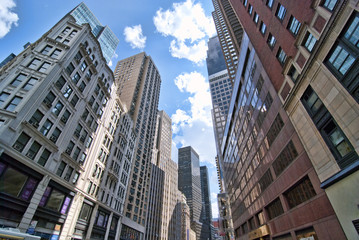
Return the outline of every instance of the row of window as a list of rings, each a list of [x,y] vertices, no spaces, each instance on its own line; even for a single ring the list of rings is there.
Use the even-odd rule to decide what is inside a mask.
[[[255,214],[245,222],[237,229],[236,228],[236,233],[237,237],[238,237],[265,224],[269,221],[283,214],[284,213],[283,204],[280,197],[278,197],[266,206],[259,212]],[[307,175],[305,177],[300,180],[289,189],[283,193],[284,199],[288,205],[289,209],[291,209],[311,199],[317,195],[310,180]]]

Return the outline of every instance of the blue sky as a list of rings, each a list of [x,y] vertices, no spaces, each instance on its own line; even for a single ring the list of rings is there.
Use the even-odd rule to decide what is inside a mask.
[[[177,148],[190,145],[200,154],[201,165],[207,165],[209,170],[213,218],[218,216],[216,195],[218,191],[215,162],[215,147],[211,115],[211,104],[207,72],[205,60],[208,38],[215,35],[215,30],[211,14],[213,10],[212,1],[208,0],[104,0],[85,0],[84,2],[96,16],[103,25],[108,25],[120,40],[116,53],[112,61],[113,70],[117,61],[143,51],[152,57],[161,75],[162,80],[159,109],[165,111],[172,118],[173,126],[173,135],[172,158],[177,161]],[[10,53],[19,54],[27,42],[34,42],[39,38],[67,13],[75,7],[81,1],[61,0],[24,0],[20,1],[10,0],[0,0],[0,61],[6,58]]]

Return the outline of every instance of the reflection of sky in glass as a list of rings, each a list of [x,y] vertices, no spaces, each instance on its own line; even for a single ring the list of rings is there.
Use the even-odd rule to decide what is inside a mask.
[[[119,42],[119,40],[113,32],[107,27],[102,26],[98,20],[84,3],[82,3],[72,11],[71,14],[76,20],[77,23],[80,24],[88,23],[92,30],[93,35],[97,38],[100,44],[103,55],[108,63],[111,59]]]

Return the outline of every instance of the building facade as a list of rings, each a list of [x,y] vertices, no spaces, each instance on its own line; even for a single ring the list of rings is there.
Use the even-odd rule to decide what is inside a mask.
[[[293,87],[284,104],[303,144],[306,149],[320,180],[321,188],[325,190],[348,240],[358,238],[359,209],[357,205],[359,197],[356,188],[359,177],[359,154],[358,135],[359,103],[358,90],[359,82],[357,77],[358,61],[356,54],[359,50],[356,44],[359,40],[358,34],[358,6],[357,1],[324,1],[315,3],[314,7],[316,18],[321,20],[322,24],[318,27],[318,20],[308,21],[308,28],[302,35],[312,33],[318,41],[314,44],[309,57],[307,48],[300,48],[290,64],[297,69],[298,75],[297,79],[293,79],[288,72],[285,78]],[[305,56],[305,65],[297,65],[300,55]]]
[[[293,2],[287,1],[234,1],[230,1],[251,41],[278,95],[286,110],[319,178],[321,188],[325,190],[344,231],[348,239],[357,237],[358,210],[353,201],[359,197],[354,194],[352,188],[357,180],[358,150],[356,122],[358,103],[356,95],[358,84],[356,77],[356,42],[358,38],[356,34],[356,26],[358,8],[356,1],[341,1],[333,0]],[[342,195],[346,196],[347,201],[339,200]]]
[[[200,175],[199,156],[191,146],[186,146],[188,147],[183,147],[178,150],[178,189],[185,195],[187,203],[189,207],[190,211],[191,227],[196,233],[197,238],[200,239],[202,230],[202,223],[200,222],[201,214],[203,210],[202,203],[201,184]]]
[[[121,100],[128,110],[131,117],[134,123],[135,132],[138,136],[138,141],[135,150],[135,157],[130,174],[129,179],[128,192],[125,204],[125,218],[123,219],[122,236],[125,237],[129,235],[136,237],[144,236],[146,227],[146,223],[151,174],[151,162],[154,139],[156,127],[157,113],[161,82],[161,77],[151,57],[142,52],[118,62],[114,73],[115,79],[119,84],[117,89],[117,93]]]
[[[2,226],[13,227],[46,239],[119,239],[123,207],[128,181],[127,175],[130,170],[136,139],[133,123],[116,92],[117,85],[102,53],[100,43],[92,33],[89,24],[79,25],[71,14],[67,14],[49,31],[19,54],[13,61],[0,69],[1,74],[0,95],[1,100],[0,111],[0,146],[1,150],[0,161],[0,221]]]
[[[212,0],[213,5],[215,10],[212,14],[214,21],[217,33],[225,60],[225,62],[228,72],[228,76],[233,84],[234,80],[237,68],[239,51],[240,51],[241,41],[243,33],[243,30],[237,18],[233,9],[228,0]]]
[[[116,50],[119,40],[116,36],[108,26],[103,26],[96,17],[86,5],[82,1],[77,7],[73,9],[70,13],[75,19],[77,23],[81,25],[86,23],[90,25],[92,34],[96,37],[100,45],[103,56],[106,60],[107,63],[109,63]]]
[[[242,47],[236,80],[231,100],[229,120],[226,126],[225,135],[222,146],[225,181],[232,212],[233,225],[237,239],[254,239],[258,238],[271,239],[310,237],[321,239],[343,239],[345,236],[327,196],[324,190],[320,188],[320,181],[311,161],[282,105],[281,101],[254,48],[246,34],[245,34],[242,41]],[[324,206],[313,211],[312,206]]]
[[[209,179],[208,170],[207,166],[201,166],[200,169],[201,186],[202,200],[202,205],[204,209],[202,212],[201,217],[201,221],[203,224],[204,239],[208,239],[211,240],[213,235],[215,235],[211,233],[213,232],[212,225],[212,213],[210,197],[210,192]]]
[[[180,198],[180,193],[178,189],[178,166],[171,158],[172,134],[172,125],[170,117],[163,110],[158,112],[156,131],[154,146],[154,156],[152,159],[152,168],[150,192],[149,209],[148,219],[147,220],[146,239],[181,239],[180,229],[181,227],[181,213],[178,205]]]

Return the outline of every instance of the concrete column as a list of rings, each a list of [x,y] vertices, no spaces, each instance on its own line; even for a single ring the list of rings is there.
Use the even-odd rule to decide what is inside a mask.
[[[26,232],[31,222],[43,195],[50,180],[50,177],[47,175],[45,175],[38,185],[32,197],[29,205],[24,214],[20,223],[18,227],[19,228],[21,232]]]
[[[122,227],[121,220],[122,222],[122,218],[121,215],[118,221],[116,232],[115,239],[120,239],[121,229],[122,231]]]
[[[94,207],[91,217],[91,218],[88,228],[86,236],[86,239],[90,239],[92,231],[96,216],[98,209],[98,208],[99,207],[97,203]]]
[[[105,238],[106,240],[108,238],[109,232],[111,225],[113,214],[113,212],[111,212],[108,220],[106,229]]]
[[[70,208],[68,212],[66,220],[63,226],[59,240],[71,239],[71,238],[73,234],[74,230],[79,214],[81,210],[82,204],[84,199],[84,195],[78,192],[74,197],[71,204]]]

